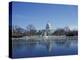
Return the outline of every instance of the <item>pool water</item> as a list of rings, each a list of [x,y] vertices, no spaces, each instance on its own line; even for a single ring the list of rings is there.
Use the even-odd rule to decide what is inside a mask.
[[[67,55],[74,55],[78,54],[78,48],[77,44],[78,44],[77,40],[66,40],[62,42],[60,40],[56,40],[44,41],[43,40],[39,41],[35,40],[37,41],[34,41],[30,40],[32,41],[28,40],[13,40],[12,43],[12,56],[13,58],[17,58],[30,57],[36,57],[49,56],[54,56]]]

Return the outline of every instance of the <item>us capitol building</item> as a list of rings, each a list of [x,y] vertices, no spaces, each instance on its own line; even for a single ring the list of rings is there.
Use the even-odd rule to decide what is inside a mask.
[[[55,27],[54,30],[52,26],[49,21],[46,25],[46,26],[44,30],[41,35],[48,36],[49,36],[55,31]],[[64,29],[66,32],[71,30],[70,29],[67,25],[65,28],[64,26]]]
[[[52,35],[50,34],[54,31],[51,24],[48,22],[46,25],[45,29],[42,33],[42,35],[47,36]]]

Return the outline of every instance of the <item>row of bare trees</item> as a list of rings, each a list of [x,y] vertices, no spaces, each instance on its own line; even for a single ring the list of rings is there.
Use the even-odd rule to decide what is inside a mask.
[[[29,36],[38,34],[37,29],[33,26],[35,25],[30,24],[25,28],[27,29],[25,29],[21,27],[16,25],[17,26],[12,26],[12,29],[10,30],[12,34],[12,37],[16,37]]]
[[[25,28],[27,29],[25,29],[21,27],[16,25],[14,27],[13,25],[9,32],[12,33],[12,37],[17,37],[30,36],[37,35],[41,35],[44,30],[37,30],[34,25],[30,24]],[[77,36],[78,35],[78,31],[77,30],[69,31],[66,32],[64,29],[57,29],[53,32],[52,33],[51,35],[58,35],[58,36],[62,35],[71,36],[75,36],[76,35]]]

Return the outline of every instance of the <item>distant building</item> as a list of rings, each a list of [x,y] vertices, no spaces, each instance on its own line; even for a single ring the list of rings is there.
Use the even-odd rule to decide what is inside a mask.
[[[53,31],[52,25],[48,22],[46,25],[46,26],[43,32],[42,31],[42,35],[46,36],[51,35],[52,35]]]
[[[52,27],[50,23],[48,22],[46,25],[46,30],[45,28],[46,34],[47,35],[51,35],[51,33]]]
[[[46,25],[45,29],[43,30],[42,35],[45,36],[51,35],[53,30],[51,29],[53,29],[51,24],[48,22]]]
[[[67,26],[63,29],[67,32],[71,31],[69,30],[71,29]]]
[[[48,23],[46,25],[46,31],[48,31],[52,29],[51,25],[52,24]]]

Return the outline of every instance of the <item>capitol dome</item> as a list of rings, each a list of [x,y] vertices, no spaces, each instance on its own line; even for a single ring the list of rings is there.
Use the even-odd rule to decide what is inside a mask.
[[[46,25],[46,30],[45,28],[46,35],[51,35],[52,31],[52,27],[50,23],[48,22]]]
[[[46,24],[46,29],[50,29],[49,30],[51,29],[51,24],[49,23]]]

